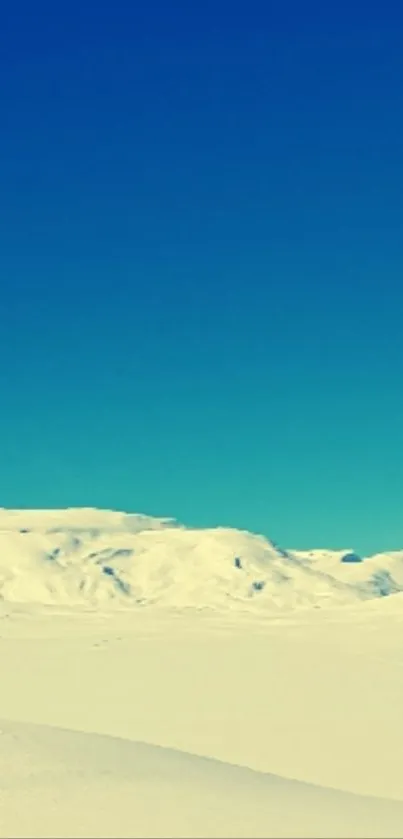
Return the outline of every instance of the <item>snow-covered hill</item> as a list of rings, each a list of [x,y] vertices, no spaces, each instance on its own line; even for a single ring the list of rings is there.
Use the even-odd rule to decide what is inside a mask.
[[[298,559],[304,562],[311,568],[318,571],[325,571],[330,574],[336,579],[348,583],[364,585],[373,596],[387,596],[403,590],[403,550],[380,553],[367,557],[362,558],[352,551],[313,550],[308,552],[298,551],[293,552]]]
[[[185,608],[242,609],[262,613],[284,609],[343,605],[395,592],[403,588],[403,553],[384,555],[360,562],[355,556],[346,561],[346,553],[284,551],[262,536],[227,528],[203,529],[188,529],[171,520],[111,511],[75,508],[66,510],[0,510],[0,596],[5,602],[112,608],[130,608],[152,605],[181,609]]]

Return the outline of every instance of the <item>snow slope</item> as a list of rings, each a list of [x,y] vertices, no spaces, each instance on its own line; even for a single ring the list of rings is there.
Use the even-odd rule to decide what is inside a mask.
[[[227,528],[191,529],[181,527],[171,520],[116,512],[86,509],[71,509],[59,511],[16,511],[0,510],[0,597],[6,602],[105,608],[130,608],[151,605],[180,609],[191,607],[270,613],[277,610],[352,604],[384,593],[369,583],[365,576],[353,576],[352,567],[343,566],[344,575],[335,570],[333,561],[319,562],[302,554],[282,550],[262,536]],[[387,594],[399,589],[399,585],[384,579],[382,585],[390,588]]]
[[[352,552],[346,551],[313,550],[311,551],[295,551],[294,555],[314,570],[329,573],[334,578],[344,582],[356,585],[365,585],[368,591],[374,596],[387,596],[403,590],[403,550],[380,553],[363,558],[357,556]]]
[[[339,837],[345,835],[347,824],[350,837],[401,837],[403,828],[403,803],[361,797],[286,780],[223,763],[153,746],[92,734],[87,734],[0,721],[0,776],[2,783],[0,798],[0,835],[10,837],[231,837]]]
[[[163,610],[76,611],[72,620],[71,610],[5,604],[0,623],[0,755],[0,836],[137,836],[244,836],[331,837],[403,835],[403,729],[400,722],[403,703],[403,624],[402,595],[354,604],[344,609],[295,611],[269,620],[250,614],[187,611],[177,614]]]

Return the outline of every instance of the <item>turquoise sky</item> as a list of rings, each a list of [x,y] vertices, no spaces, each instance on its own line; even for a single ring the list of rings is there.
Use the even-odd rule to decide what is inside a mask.
[[[0,28],[0,178],[0,348],[1,354],[0,505],[18,507],[99,506],[173,516],[190,525],[229,525],[262,532],[286,546],[347,546],[362,552],[403,547],[403,59],[402,55],[403,13],[398,4],[287,4],[151,1],[146,4],[111,2],[30,3],[22,0]]]

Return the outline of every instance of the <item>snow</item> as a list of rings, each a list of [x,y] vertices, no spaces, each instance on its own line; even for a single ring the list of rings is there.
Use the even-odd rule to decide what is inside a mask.
[[[381,555],[356,563],[341,563],[342,552],[285,552],[263,537],[230,529],[189,530],[166,520],[97,511],[0,511],[0,721],[0,837],[93,836],[181,836],[386,837],[403,836],[403,726],[403,593],[379,597],[367,585],[375,569],[397,576],[403,553]],[[130,586],[126,592],[116,589],[115,572]],[[265,586],[251,594],[251,583],[264,580]],[[101,569],[114,568],[113,576]]]
[[[154,746],[101,736],[5,722],[1,729],[0,774],[7,779],[1,802],[1,822],[3,834],[12,837],[98,836],[141,837],[175,836],[179,837],[234,836],[244,837],[291,836],[341,836],[348,822],[350,836],[386,836],[400,836],[403,814],[403,804],[368,799],[285,780],[246,769]]]
[[[295,551],[295,555],[299,560],[307,562],[310,567],[318,571],[325,571],[340,581],[361,585],[364,583],[375,596],[383,593],[376,584],[382,580],[389,580],[390,593],[397,592],[403,590],[403,550],[375,554],[368,557],[363,557],[361,562],[345,562],[346,555],[355,553],[351,551],[340,551],[314,550],[309,552]]]
[[[167,526],[172,526],[176,523],[170,518],[160,518],[139,514],[132,514],[116,511],[103,510],[95,508],[75,508],[43,510],[39,509],[13,510],[5,508],[0,508],[0,530],[14,531],[20,529],[37,531],[78,530],[91,532],[100,529],[105,532],[124,531],[134,532],[146,529],[161,529]]]
[[[331,573],[334,567],[309,561],[295,552],[285,552],[263,536],[228,528],[200,529],[183,528],[170,520],[108,511],[71,509],[64,511],[0,511],[0,596],[8,602],[78,605],[94,608],[107,604],[111,608],[129,608],[152,605],[182,609],[190,607],[264,612],[329,605],[342,605],[364,600],[377,594],[362,578]]]

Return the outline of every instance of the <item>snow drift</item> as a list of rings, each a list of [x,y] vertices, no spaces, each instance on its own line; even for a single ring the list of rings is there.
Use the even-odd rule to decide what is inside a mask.
[[[86,734],[40,726],[6,722],[0,723],[0,775],[2,782],[0,801],[0,836],[15,837],[171,837],[266,837],[283,836],[336,837],[344,835],[359,837],[401,837],[403,829],[403,803],[363,797],[296,782],[164,748],[93,734]]]

